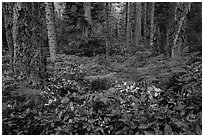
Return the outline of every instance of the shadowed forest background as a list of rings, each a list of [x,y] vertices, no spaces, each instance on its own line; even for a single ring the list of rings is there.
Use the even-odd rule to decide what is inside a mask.
[[[2,134],[21,135],[136,135],[202,135],[202,130],[202,8],[202,3],[190,2],[53,2],[2,2]]]

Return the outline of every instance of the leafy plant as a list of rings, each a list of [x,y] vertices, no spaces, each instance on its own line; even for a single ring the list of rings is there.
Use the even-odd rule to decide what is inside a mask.
[[[4,106],[2,118],[3,126],[3,134],[39,134],[48,135],[53,134],[86,135],[131,135],[137,134],[140,135],[177,135],[202,134],[202,115],[201,62],[197,61],[194,62],[185,67],[186,72],[173,74],[166,86],[162,90],[155,85],[153,85],[152,80],[148,81],[144,85],[144,82],[119,82],[107,88],[101,89],[100,84],[96,85],[97,90],[94,89],[90,90],[89,86],[85,80],[84,75],[76,63],[67,62],[67,57],[63,56],[58,60],[56,69],[47,69],[50,71],[49,80],[44,90],[24,89],[16,90],[19,92],[9,92],[10,101],[4,102]],[[4,85],[8,84],[10,80],[9,78],[4,78]],[[8,90],[8,88],[4,88],[4,92]]]

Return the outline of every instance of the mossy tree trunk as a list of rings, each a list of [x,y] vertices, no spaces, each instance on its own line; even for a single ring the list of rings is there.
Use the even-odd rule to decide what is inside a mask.
[[[14,64],[15,70],[15,74],[17,79],[25,82],[24,84],[28,85],[32,87],[41,87],[45,84],[46,70],[46,60],[43,42],[42,39],[42,29],[41,14],[39,14],[39,3],[33,3],[29,2],[23,3],[18,2],[14,4],[13,23],[13,34],[15,46],[14,51],[15,49],[15,66]]]

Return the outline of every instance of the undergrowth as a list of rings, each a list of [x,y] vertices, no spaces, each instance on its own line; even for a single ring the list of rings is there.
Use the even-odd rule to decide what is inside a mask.
[[[58,62],[59,69],[49,69],[49,80],[44,90],[32,90],[30,89],[18,90],[14,92],[7,92],[14,90],[10,88],[15,82],[10,78],[8,74],[4,74],[3,81],[3,101],[2,130],[3,134],[22,134],[27,135],[36,134],[49,135],[53,134],[84,135],[136,135],[181,135],[202,134],[202,93],[201,86],[202,76],[201,78],[202,64],[200,59],[188,63],[185,68],[185,73],[172,75],[172,82],[167,83],[170,84],[163,88],[157,88],[156,85],[151,84],[144,86],[139,85],[137,82],[131,83],[124,82],[116,83],[108,89],[92,88],[90,83],[89,83],[83,79],[84,75],[83,71],[81,71],[78,64],[63,62],[63,60]],[[31,92],[36,94],[29,94]],[[9,101],[4,100],[9,99]]]

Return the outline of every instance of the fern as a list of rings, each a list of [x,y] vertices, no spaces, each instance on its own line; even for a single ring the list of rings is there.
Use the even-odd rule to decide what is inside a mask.
[[[91,93],[81,96],[81,98],[84,102],[89,103],[90,103],[94,101],[94,98],[98,95],[95,93]]]

